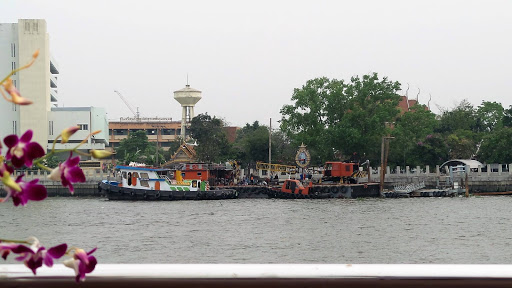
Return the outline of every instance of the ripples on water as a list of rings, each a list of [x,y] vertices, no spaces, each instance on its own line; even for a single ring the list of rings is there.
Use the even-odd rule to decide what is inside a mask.
[[[218,201],[135,202],[108,201],[102,198],[89,199],[79,198],[50,198],[41,202],[30,202],[26,208],[14,207],[11,202],[0,205],[0,237],[21,239],[31,235],[38,237],[47,247],[65,242],[88,250],[97,246],[98,250],[95,254],[101,263],[465,263],[511,263],[512,215],[510,211],[512,197],[472,197],[468,198],[430,198],[349,200],[337,199],[315,200],[243,199]]]

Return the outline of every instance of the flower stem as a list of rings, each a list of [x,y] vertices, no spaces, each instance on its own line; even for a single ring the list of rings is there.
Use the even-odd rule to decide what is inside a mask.
[[[0,238],[0,242],[18,243],[21,244],[31,244],[31,243],[25,240],[16,240],[6,239]]]

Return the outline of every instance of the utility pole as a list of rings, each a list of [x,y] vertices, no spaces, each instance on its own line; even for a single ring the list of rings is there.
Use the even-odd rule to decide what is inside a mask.
[[[158,157],[158,147],[159,149],[158,142],[158,136],[159,138],[158,131],[159,133],[158,128],[157,126],[156,131],[156,150],[155,154],[156,152],[155,159],[155,167],[158,167],[159,166]]]
[[[271,143],[272,127],[272,122],[270,117],[269,135],[269,158],[268,163],[269,161],[269,169],[271,165]]]
[[[380,182],[380,193],[382,197],[383,192],[385,177],[386,170],[387,164],[387,160],[389,152],[389,141],[390,139],[394,139],[394,137],[392,137],[388,134],[387,136],[382,137],[381,152],[381,161]],[[389,122],[386,122],[385,125],[386,128],[389,128]]]

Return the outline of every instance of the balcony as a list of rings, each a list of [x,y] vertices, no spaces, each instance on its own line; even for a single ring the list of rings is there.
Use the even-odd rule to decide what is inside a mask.
[[[59,74],[58,66],[59,68],[59,66],[55,59],[54,59],[52,55],[50,55],[50,70],[51,74]]]
[[[56,102],[58,101],[57,88],[50,88],[51,103],[52,102]]]
[[[50,87],[53,88],[57,88],[57,76],[56,78],[55,74],[50,74]]]

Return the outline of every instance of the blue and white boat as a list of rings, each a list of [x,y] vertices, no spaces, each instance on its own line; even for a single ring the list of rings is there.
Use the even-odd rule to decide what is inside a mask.
[[[114,176],[100,182],[98,186],[100,192],[104,191],[109,200],[209,200],[232,199],[238,198],[238,192],[232,189],[220,189],[210,190],[208,181],[196,180],[183,180],[180,171],[173,171],[169,169],[141,166],[118,166],[115,167]]]

